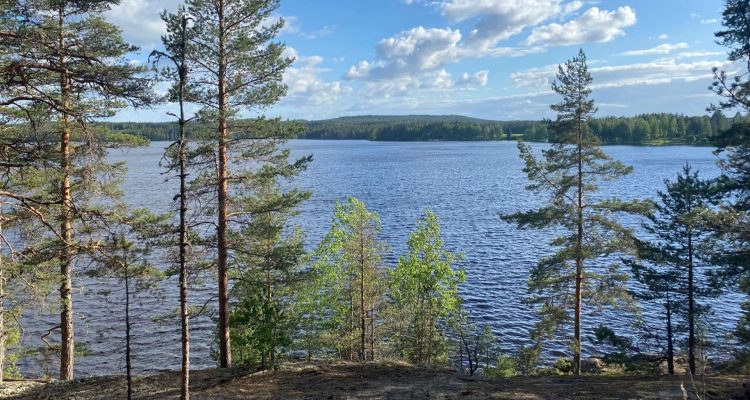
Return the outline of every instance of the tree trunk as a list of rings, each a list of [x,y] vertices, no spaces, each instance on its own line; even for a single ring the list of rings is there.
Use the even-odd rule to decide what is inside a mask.
[[[65,67],[66,63],[65,54],[65,33],[64,29],[65,19],[64,1],[62,2],[58,14],[59,32],[59,67],[64,71],[60,73],[60,91],[62,112],[60,126],[60,147],[61,151],[60,168],[61,178],[60,189],[61,211],[61,235],[63,240],[61,254],[61,281],[60,288],[61,310],[61,324],[60,380],[73,380],[74,352],[73,307],[72,292],[73,254],[71,246],[72,238],[72,199],[70,183],[70,137],[69,118],[67,112],[69,107],[68,98],[70,90],[69,78]]]
[[[186,123],[184,108],[184,99],[187,80],[187,69],[185,62],[187,42],[186,33],[188,18],[184,15],[181,22],[181,58],[179,68],[179,105],[180,109],[179,130],[179,164],[180,186],[179,233],[179,257],[180,275],[179,279],[180,293],[181,337],[182,352],[181,373],[181,400],[189,400],[190,350],[189,320],[187,250],[187,164],[187,146],[185,133]]]
[[[674,375],[674,353],[673,340],[672,317],[672,307],[671,300],[667,300],[666,308],[667,314],[667,356],[668,372],[670,375]]]
[[[694,292],[694,275],[693,254],[692,229],[688,227],[688,308],[688,323],[689,327],[688,350],[688,363],[691,374],[695,375],[696,371],[695,350],[696,345],[695,332],[695,315]]]
[[[5,306],[4,308],[5,300],[5,265],[3,264],[2,253],[2,247],[0,244],[0,385],[3,383],[4,379],[6,344],[7,335],[5,325]],[[0,236],[2,233],[2,228],[3,218],[2,209],[3,205],[0,201]]]
[[[227,145],[228,137],[227,118],[226,67],[224,5],[223,1],[219,1],[218,9],[219,21],[219,43],[218,86],[219,113],[218,126],[219,141],[218,158],[218,211],[217,244],[218,257],[217,261],[218,275],[219,332],[220,368],[230,368],[232,363],[229,324],[228,261],[228,240],[227,236],[228,224],[227,216],[228,210],[228,189],[227,174],[228,164]]]
[[[126,345],[126,370],[127,392],[127,399],[132,400],[132,386],[131,339],[130,305],[130,300],[129,269],[127,257],[127,253],[124,253],[125,285],[125,323]]]
[[[185,90],[187,82],[187,68],[185,61],[187,50],[187,41],[186,34],[188,17],[183,15],[180,47],[181,49],[179,70],[180,78],[180,89],[179,93],[180,111],[179,165],[180,171],[180,260],[180,326],[182,330],[180,338],[182,345],[182,372],[180,382],[180,400],[190,400],[190,318],[188,304],[188,296],[187,233],[187,145],[185,135]]]
[[[365,271],[364,248],[364,232],[361,232],[360,237],[360,305],[360,347],[361,351],[360,356],[360,360],[366,360],[366,326],[365,303]]]
[[[583,256],[583,236],[584,232],[583,221],[583,156],[582,151],[583,143],[583,131],[582,122],[579,117],[578,124],[578,131],[577,184],[577,211],[576,260],[575,297],[574,336],[573,375],[580,375],[581,371],[581,321],[584,261]]]

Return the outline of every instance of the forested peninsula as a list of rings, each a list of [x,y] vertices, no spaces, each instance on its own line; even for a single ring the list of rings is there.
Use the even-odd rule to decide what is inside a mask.
[[[296,138],[303,139],[394,141],[460,141],[515,140],[520,139],[533,142],[546,142],[552,140],[548,122],[523,120],[515,121],[488,120],[455,115],[434,116],[430,115],[380,116],[370,115],[308,121],[302,120],[288,121],[284,124],[286,128],[298,131]],[[729,118],[719,110],[708,116],[689,116],[666,113],[643,114],[631,117],[612,117],[592,118],[588,123],[590,128],[605,145],[712,145],[712,138],[735,123],[745,122],[749,119],[739,113]],[[125,132],[140,135],[154,141],[175,140],[178,136],[178,126],[170,122],[110,122],[103,125],[116,132]],[[196,133],[200,130],[200,124],[193,124],[189,130]],[[250,127],[246,135],[253,136]]]

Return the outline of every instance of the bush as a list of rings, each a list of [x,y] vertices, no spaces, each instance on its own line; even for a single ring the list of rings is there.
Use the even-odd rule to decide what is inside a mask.
[[[492,367],[488,366],[484,371],[485,376],[492,378],[508,378],[512,377],[516,375],[517,366],[516,359],[508,355],[498,355],[495,366]]]
[[[559,359],[555,362],[553,367],[556,373],[563,375],[570,374],[573,369],[571,358],[564,357]]]
[[[539,360],[541,349],[538,345],[530,347],[522,346],[519,350],[516,357],[516,369],[519,375],[526,376],[533,375],[536,371]]]

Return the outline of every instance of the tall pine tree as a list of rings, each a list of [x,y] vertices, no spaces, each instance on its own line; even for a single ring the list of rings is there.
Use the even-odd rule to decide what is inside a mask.
[[[750,125],[745,122],[733,126],[719,135],[714,142],[718,145],[719,163],[722,173],[719,180],[721,189],[725,196],[725,206],[716,223],[717,230],[725,239],[719,262],[725,265],[725,270],[722,275],[723,282],[734,285],[738,283],[741,291],[750,296]],[[722,98],[718,103],[710,106],[709,110],[726,109],[724,110],[739,109],[746,113],[750,112],[750,51],[750,0],[727,0],[722,15],[723,29],[715,33],[718,43],[729,50],[728,60],[747,67],[733,76],[722,70],[714,69],[714,82],[711,89]],[[746,301],[742,304],[743,314],[736,329],[736,336],[744,348],[740,353],[745,359],[750,358],[750,301]]]
[[[47,247],[45,258],[58,260],[60,272],[60,318],[61,346],[60,379],[72,379],[74,366],[73,281],[75,259],[86,252],[92,242],[86,238],[99,228],[106,228],[107,213],[105,204],[119,197],[116,178],[122,168],[108,164],[105,159],[106,134],[91,127],[92,119],[112,116],[115,110],[129,104],[137,106],[150,102],[150,81],[137,75],[144,70],[128,62],[124,56],[137,49],[122,41],[119,29],[103,19],[100,14],[118,2],[114,0],[66,1],[18,0],[3,15],[2,27],[12,25],[14,30],[0,34],[7,51],[3,52],[0,69],[9,72],[4,83],[0,104],[22,110],[33,110],[47,119],[39,135],[28,138],[37,143],[56,143],[57,149],[48,148],[35,162],[46,176],[33,188],[29,188],[27,196],[47,205],[34,216],[49,232],[41,236],[50,239],[38,243]],[[38,124],[39,118],[27,113],[27,124]]]
[[[629,173],[632,169],[606,155],[599,147],[599,140],[589,128],[587,122],[596,111],[594,101],[590,99],[592,78],[588,71],[585,53],[581,49],[577,56],[560,66],[552,89],[562,97],[562,101],[550,107],[559,114],[551,126],[554,133],[551,147],[542,151],[543,160],[538,160],[530,146],[519,142],[520,153],[525,163],[524,171],[531,182],[527,189],[536,193],[549,195],[549,204],[539,209],[502,216],[503,220],[516,223],[520,228],[558,228],[566,232],[549,243],[558,249],[554,254],[541,260],[532,270],[529,283],[530,303],[535,304],[542,318],[534,333],[536,337],[555,337],[559,329],[572,323],[573,373],[580,374],[584,302],[590,306],[611,304],[615,305],[628,298],[623,284],[627,277],[613,263],[604,268],[587,267],[587,262],[605,257],[630,248],[632,233],[620,226],[614,218],[617,213],[638,211],[644,205],[638,202],[626,202],[615,199],[597,201],[594,196],[601,182],[617,179]]]
[[[231,367],[229,281],[232,270],[239,271],[245,267],[235,261],[235,253],[247,239],[241,236],[256,234],[247,230],[253,223],[256,213],[273,211],[273,198],[269,204],[262,199],[267,195],[258,192],[256,184],[273,174],[277,179],[291,178],[306,166],[309,157],[289,163],[289,150],[280,150],[279,146],[288,138],[294,137],[297,131],[289,125],[282,125],[279,120],[239,120],[240,112],[259,113],[285,95],[286,89],[282,82],[283,73],[293,60],[282,55],[285,47],[272,41],[283,26],[283,19],[270,23],[273,13],[279,6],[279,0],[187,0],[187,8],[194,21],[189,37],[188,59],[191,70],[192,101],[203,107],[200,113],[201,121],[213,126],[213,132],[203,136],[202,146],[191,163],[200,170],[194,177],[195,193],[204,199],[203,215],[212,215],[216,232],[204,239],[215,249],[218,284],[218,323],[219,363],[221,367]],[[301,192],[293,190],[280,195],[288,203],[292,198],[301,196]]]
[[[720,197],[713,182],[700,179],[698,172],[685,165],[675,181],[666,181],[666,191],[658,193],[659,199],[655,206],[655,212],[649,215],[648,222],[644,227],[647,234],[654,239],[647,241],[639,241],[640,258],[657,265],[648,266],[638,262],[632,263],[636,278],[651,290],[645,295],[651,299],[661,299],[666,310],[668,345],[668,361],[671,365],[674,327],[672,319],[675,313],[679,313],[686,323],[687,335],[688,364],[692,374],[696,373],[696,351],[698,347],[698,318],[707,311],[707,304],[700,305],[699,300],[717,293],[708,283],[708,269],[712,264],[714,242],[706,218],[718,204]],[[672,365],[669,372],[674,373]]]

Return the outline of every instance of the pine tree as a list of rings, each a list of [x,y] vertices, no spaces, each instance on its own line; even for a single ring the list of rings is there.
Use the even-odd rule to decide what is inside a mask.
[[[503,220],[516,223],[521,228],[541,228],[558,227],[566,232],[550,242],[558,252],[541,260],[531,272],[529,290],[532,295],[528,301],[536,306],[542,318],[533,336],[553,338],[560,328],[573,322],[572,348],[574,374],[580,374],[582,326],[584,301],[591,305],[614,305],[626,300],[628,296],[623,284],[627,278],[614,264],[602,269],[587,268],[586,263],[630,248],[632,233],[618,224],[614,217],[617,213],[641,211],[644,205],[638,202],[626,202],[615,199],[596,201],[592,195],[596,192],[598,183],[613,180],[628,174],[632,169],[606,155],[599,147],[599,139],[589,130],[587,122],[596,109],[593,100],[589,99],[592,78],[588,71],[585,55],[581,49],[577,56],[558,68],[557,81],[552,84],[552,89],[564,99],[550,107],[559,114],[551,126],[554,133],[552,146],[542,151],[544,160],[538,160],[530,146],[519,142],[519,149],[525,164],[524,170],[532,183],[526,188],[536,193],[549,194],[550,204],[539,209],[502,216]]]
[[[640,241],[640,257],[657,265],[647,266],[636,262],[631,264],[634,268],[634,276],[651,290],[645,294],[647,299],[661,299],[665,308],[667,320],[668,349],[672,348],[672,338],[673,326],[670,322],[675,312],[682,314],[687,324],[687,344],[689,369],[693,375],[696,371],[696,350],[698,346],[698,318],[707,311],[708,305],[699,305],[698,299],[716,295],[716,291],[708,284],[707,270],[712,264],[714,242],[706,218],[719,203],[720,197],[713,182],[700,179],[698,172],[693,170],[686,164],[674,182],[666,181],[666,192],[658,192],[659,200],[655,206],[655,213],[648,215],[648,223],[644,227],[647,234],[654,239],[648,242]],[[672,356],[674,352],[668,352],[668,357]],[[673,365],[669,372],[673,373]]]
[[[37,145],[28,141],[26,127],[23,123],[24,117],[8,108],[0,107],[0,168],[2,179],[0,179],[0,383],[7,377],[13,377],[16,372],[15,362],[20,355],[12,349],[19,347],[21,327],[19,321],[24,311],[42,304],[50,292],[50,288],[56,280],[54,275],[50,273],[50,262],[34,264],[33,247],[27,247],[19,243],[19,239],[32,239],[24,236],[25,219],[39,207],[46,204],[38,204],[24,195],[27,181],[34,176],[35,172],[27,157],[34,157],[37,153],[31,149]]]
[[[15,29],[0,35],[7,50],[0,61],[3,71],[13,71],[7,77],[0,104],[22,110],[34,110],[49,119],[42,137],[32,137],[37,143],[50,142],[57,144],[57,150],[48,149],[42,159],[35,159],[48,175],[27,195],[48,205],[42,213],[36,216],[40,223],[50,229],[48,245],[56,247],[57,251],[47,255],[58,261],[60,270],[61,336],[60,379],[73,378],[74,345],[72,288],[75,258],[86,252],[86,241],[82,232],[90,233],[94,226],[105,227],[106,213],[100,198],[116,198],[118,167],[106,164],[104,147],[107,136],[90,125],[92,119],[111,116],[115,110],[129,104],[137,106],[150,102],[150,81],[137,75],[144,70],[127,62],[124,55],[137,49],[124,43],[117,28],[100,17],[116,1],[40,1],[30,0],[14,2],[9,12],[3,12],[3,28],[11,24]],[[35,117],[28,115],[27,124],[35,124]],[[53,227],[51,221],[59,221],[59,226]]]
[[[720,157],[719,166],[723,172],[719,180],[719,186],[725,197],[725,206],[716,219],[715,228],[724,240],[722,248],[717,253],[721,255],[717,261],[724,265],[725,269],[719,276],[722,284],[735,286],[738,282],[741,291],[750,297],[750,190],[750,124],[745,122],[734,125],[713,141],[718,147],[717,153]],[[747,17],[750,9],[750,0],[727,0],[722,15],[723,30],[716,32],[717,43],[729,49],[728,60],[743,65],[750,65],[750,21]],[[710,106],[709,110],[725,110],[740,109],[746,112],[750,111],[750,81],[747,77],[750,70],[741,71],[735,76],[728,75],[726,71],[714,69],[714,81],[710,89],[722,98],[718,103]],[[736,337],[745,348],[739,353],[743,358],[748,358],[750,341],[750,301],[745,301],[742,305],[743,313],[736,330]]]
[[[114,279],[116,283],[122,284],[122,295],[121,304],[123,308],[123,321],[125,341],[125,359],[127,395],[128,400],[133,399],[133,326],[138,323],[138,318],[133,313],[133,304],[138,301],[139,294],[156,289],[163,275],[156,267],[148,262],[150,248],[140,246],[126,237],[134,235],[133,226],[139,225],[139,219],[148,218],[149,213],[141,211],[129,216],[124,217],[119,223],[119,227],[106,239],[101,252],[92,256],[98,261],[100,268],[90,271],[89,276]],[[111,294],[108,289],[105,295]]]
[[[446,321],[458,312],[462,302],[457,286],[466,279],[463,270],[455,271],[453,266],[460,256],[444,249],[437,215],[428,209],[408,239],[408,253],[401,257],[396,267],[389,275],[389,295],[392,304],[394,317],[394,331],[390,339],[391,344],[398,355],[416,364],[436,364],[445,363],[448,342],[445,333]]]
[[[279,165],[286,163],[289,153],[276,151],[282,139],[291,138],[296,132],[279,126],[278,120],[239,121],[239,112],[259,112],[278,101],[287,91],[282,82],[282,74],[293,60],[283,56],[284,46],[271,42],[283,26],[283,20],[266,24],[279,4],[279,0],[187,0],[188,13],[195,19],[190,34],[189,60],[193,78],[194,94],[190,100],[204,107],[200,114],[202,121],[213,125],[215,132],[205,137],[202,163],[204,170],[197,178],[207,198],[216,199],[206,210],[215,210],[216,236],[210,240],[215,242],[218,287],[219,363],[222,368],[231,367],[229,284],[230,262],[234,234],[246,220],[252,219],[252,215],[242,205],[247,204],[245,191],[251,190],[255,173],[242,170],[242,165],[273,163]],[[288,168],[303,169],[306,159]]]
[[[166,60],[171,64],[161,69],[162,77],[173,84],[167,100],[178,103],[179,112],[173,115],[177,118],[178,132],[177,141],[168,148],[164,158],[167,162],[168,171],[176,174],[179,180],[179,192],[175,198],[179,199],[178,210],[177,243],[178,251],[177,262],[179,269],[179,284],[181,339],[181,400],[188,400],[190,396],[189,388],[190,374],[190,330],[189,325],[190,315],[188,293],[189,267],[188,262],[190,223],[188,214],[189,192],[189,173],[188,156],[190,144],[186,136],[187,125],[194,117],[188,118],[184,107],[189,98],[189,66],[187,61],[188,43],[188,25],[190,18],[186,13],[184,7],[180,6],[176,14],[162,13],[161,17],[167,26],[167,35],[162,37],[165,51],[155,51],[150,54],[157,66],[161,61]]]

